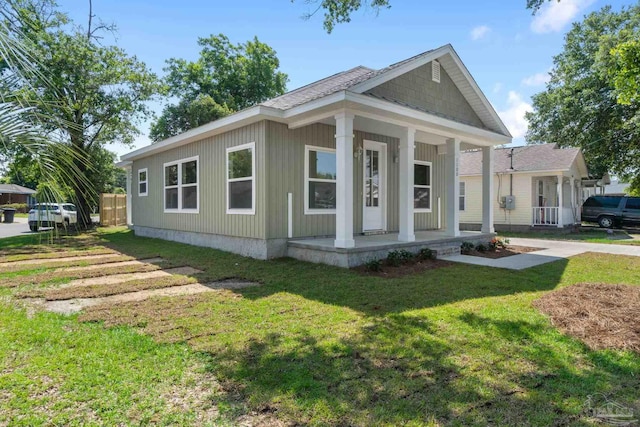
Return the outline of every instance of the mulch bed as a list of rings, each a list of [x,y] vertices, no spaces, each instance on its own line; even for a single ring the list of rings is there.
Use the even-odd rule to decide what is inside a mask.
[[[509,245],[507,248],[487,249],[485,252],[474,250],[462,253],[465,255],[496,259],[530,252],[542,250],[542,248]]]
[[[638,319],[640,315],[640,286],[581,283],[548,293],[532,304],[550,317],[552,323],[563,332],[581,340],[593,349],[615,349],[630,350],[640,353],[640,323]]]
[[[371,271],[365,264],[351,269],[363,275],[390,278],[396,278],[418,273],[425,271],[446,267],[453,265],[454,263],[442,260],[434,259],[422,259],[418,260],[414,260],[397,266],[388,265],[385,261],[382,261],[382,266],[380,271]]]

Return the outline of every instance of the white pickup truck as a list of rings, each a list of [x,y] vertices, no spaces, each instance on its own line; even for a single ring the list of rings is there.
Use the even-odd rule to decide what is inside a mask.
[[[68,227],[77,224],[77,210],[75,205],[67,203],[41,203],[36,205],[29,211],[28,218],[29,229],[36,233],[40,227],[50,227],[63,226]]]

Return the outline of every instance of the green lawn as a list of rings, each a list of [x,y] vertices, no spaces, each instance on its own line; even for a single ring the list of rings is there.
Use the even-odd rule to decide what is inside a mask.
[[[606,230],[602,229],[591,229],[587,228],[577,232],[568,233],[548,232],[500,232],[499,235],[505,237],[534,238],[540,239],[555,240],[580,241],[592,243],[618,244],[627,245],[635,245],[640,246],[640,232],[635,232],[620,230],[614,230],[612,235],[608,234]]]
[[[363,276],[351,271],[286,259],[263,262],[213,250],[133,236],[121,228],[100,231],[103,244],[137,258],[160,255],[175,265],[189,265],[203,270],[200,281],[239,277],[262,282],[260,287],[130,303],[115,307],[91,309],[78,318],[22,310],[14,296],[28,286],[0,290],[0,425],[69,424],[206,424],[236,424],[248,418],[272,424],[277,420],[294,421],[303,425],[592,425],[582,413],[586,397],[601,392],[622,403],[638,405],[639,354],[616,350],[592,351],[580,342],[558,332],[530,303],[542,294],[556,288],[582,282],[640,284],[640,258],[587,254],[519,272],[464,265],[456,265],[396,279]],[[31,236],[0,240],[0,250],[37,244]]]

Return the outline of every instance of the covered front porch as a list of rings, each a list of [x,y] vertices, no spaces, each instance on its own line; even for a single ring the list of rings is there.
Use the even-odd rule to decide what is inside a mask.
[[[441,230],[434,230],[430,231],[415,231],[415,240],[408,242],[399,240],[399,233],[393,233],[370,235],[360,235],[354,236],[354,246],[350,248],[336,248],[334,238],[295,239],[288,241],[287,256],[297,259],[317,263],[321,263],[348,268],[358,266],[374,259],[383,259],[393,250],[406,250],[415,254],[425,248],[435,251],[439,257],[449,255],[460,254],[460,244],[465,241],[476,243],[488,241],[493,237],[494,233],[488,233],[469,231],[461,231],[458,236],[453,237]]]
[[[532,201],[532,227],[548,226],[560,228],[576,224],[580,224],[581,220],[580,214],[581,196],[581,180],[564,174],[540,176],[532,177],[533,194]]]

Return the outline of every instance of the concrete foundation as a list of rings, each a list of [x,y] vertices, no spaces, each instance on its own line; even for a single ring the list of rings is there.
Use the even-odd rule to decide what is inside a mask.
[[[271,239],[267,240],[229,236],[164,229],[139,226],[131,226],[137,236],[155,238],[204,247],[208,247],[238,254],[244,256],[260,259],[268,259],[282,257],[286,255],[287,245],[287,239]]]

